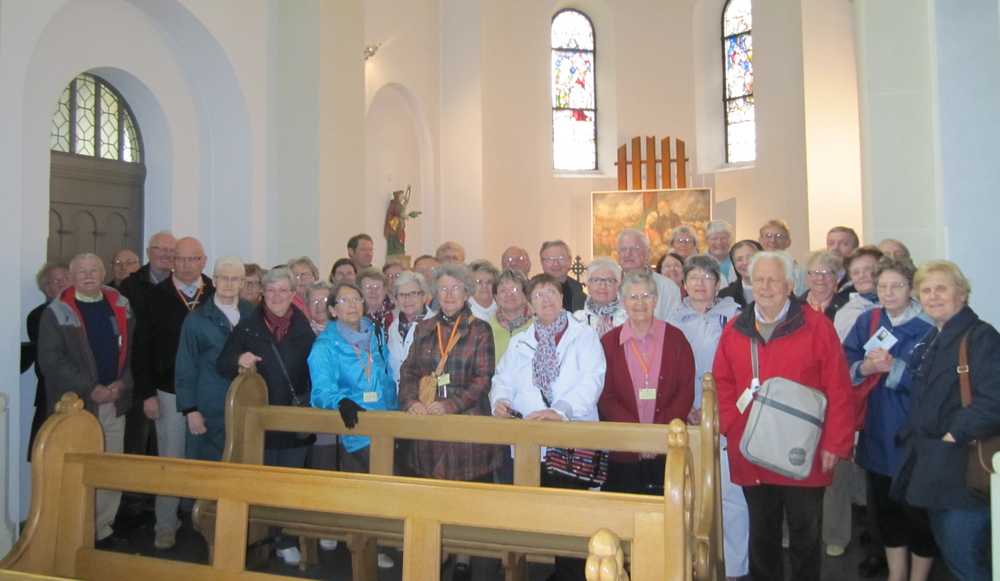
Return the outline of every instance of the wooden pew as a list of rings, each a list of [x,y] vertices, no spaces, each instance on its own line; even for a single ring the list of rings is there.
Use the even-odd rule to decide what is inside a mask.
[[[634,581],[687,580],[692,578],[694,503],[693,459],[684,425],[677,420],[666,430],[668,446],[664,497],[592,493],[582,491],[496,485],[258,466],[228,462],[208,462],[104,453],[101,427],[75,394],[66,394],[39,433],[34,449],[32,508],[24,533],[9,555],[0,562],[0,570],[83,579],[179,578],[188,581],[272,580],[287,581],[293,578],[245,571],[248,524],[254,506],[321,514],[343,514],[402,522],[404,556],[403,577],[409,581],[433,581],[440,578],[442,540],[453,530],[499,529],[539,537],[589,537],[588,579],[596,580],[601,569],[625,580],[623,540],[628,542]],[[216,509],[211,564],[205,565],[94,550],[94,504],[96,488],[211,499]]]
[[[252,464],[262,464],[264,435],[268,431],[364,434],[371,437],[370,474],[392,475],[396,439],[450,441],[513,445],[515,449],[514,485],[537,487],[540,482],[540,449],[544,445],[664,454],[669,430],[668,426],[602,422],[555,423],[454,415],[429,418],[397,412],[362,413],[356,429],[348,431],[336,411],[267,405],[267,387],[257,374],[245,374],[235,380],[227,396],[225,461]],[[706,580],[724,577],[719,466],[718,419],[714,379],[707,373],[703,379],[703,419],[701,425],[687,427],[687,443],[693,459],[694,509],[690,526],[694,536],[690,550],[696,580]],[[377,580],[375,564],[376,543],[399,547],[404,535],[400,524],[345,515],[320,515],[274,509],[254,509],[250,516],[254,525],[251,541],[265,537],[267,527],[281,527],[288,533],[311,539],[302,543],[304,568],[315,561],[317,537],[345,540],[350,551],[356,581]],[[448,552],[501,558],[509,581],[525,578],[526,556],[586,556],[586,539],[513,536],[504,531],[445,529],[444,548]],[[198,501],[193,512],[194,525],[210,543],[215,529],[212,502]]]

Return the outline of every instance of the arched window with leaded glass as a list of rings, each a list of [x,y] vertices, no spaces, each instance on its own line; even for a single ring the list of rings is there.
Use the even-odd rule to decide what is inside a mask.
[[[582,171],[598,169],[597,150],[596,58],[596,48],[594,26],[589,17],[580,11],[569,9],[554,14],[551,26],[551,83],[553,164],[556,171]]]
[[[752,38],[752,0],[728,0],[723,10],[722,25],[722,43],[723,55],[725,131],[726,141],[726,160],[730,163],[754,161],[756,156],[755,108],[753,91]]]
[[[50,176],[49,235],[47,245],[47,260],[66,261],[81,252],[95,253],[103,259],[110,275],[113,257],[121,250],[127,248],[141,255],[143,220],[144,186],[146,172],[142,137],[133,112],[121,94],[106,79],[85,72],[71,80],[57,100],[50,130],[51,167]]]

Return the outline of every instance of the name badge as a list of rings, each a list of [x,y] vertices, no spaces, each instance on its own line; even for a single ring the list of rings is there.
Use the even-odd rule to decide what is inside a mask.
[[[655,400],[657,395],[657,390],[654,388],[641,388],[639,391],[639,399],[643,401]]]
[[[736,403],[737,408],[740,414],[743,414],[751,402],[753,398],[755,391],[750,388],[746,388],[739,397]]]
[[[375,391],[368,391],[363,393],[363,403],[373,403],[379,401],[379,393]]]
[[[450,374],[446,373],[441,375],[437,379],[437,385],[441,387],[447,386],[450,382]]]

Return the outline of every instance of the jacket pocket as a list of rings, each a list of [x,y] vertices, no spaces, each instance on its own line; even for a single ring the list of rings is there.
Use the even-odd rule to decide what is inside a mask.
[[[923,437],[914,437],[914,453],[906,499],[911,504],[916,506],[931,507],[946,506],[955,492],[964,490],[967,458],[967,448],[943,441],[939,438]]]

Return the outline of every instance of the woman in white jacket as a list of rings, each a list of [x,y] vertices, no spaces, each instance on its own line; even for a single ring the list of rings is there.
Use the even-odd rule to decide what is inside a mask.
[[[398,311],[388,331],[389,364],[397,387],[399,382],[400,369],[408,354],[413,341],[414,331],[418,322],[435,314],[428,306],[429,290],[427,283],[421,274],[409,271],[402,271],[393,282],[392,295]]]
[[[606,368],[604,353],[596,332],[589,326],[576,320],[563,309],[562,287],[558,280],[546,273],[532,277],[527,291],[535,314],[534,322],[525,331],[513,336],[493,378],[490,400],[494,416],[549,421],[598,421],[597,402],[603,388]],[[543,464],[542,485],[548,487],[583,489],[590,488],[588,483],[548,469]],[[557,579],[583,579],[583,560],[556,557]]]
[[[599,257],[591,261],[586,271],[586,282],[588,293],[584,308],[575,312],[573,316],[576,320],[586,324],[595,330],[600,338],[609,331],[625,322],[627,315],[620,301],[619,292],[622,276],[622,269],[616,262],[606,257]]]

